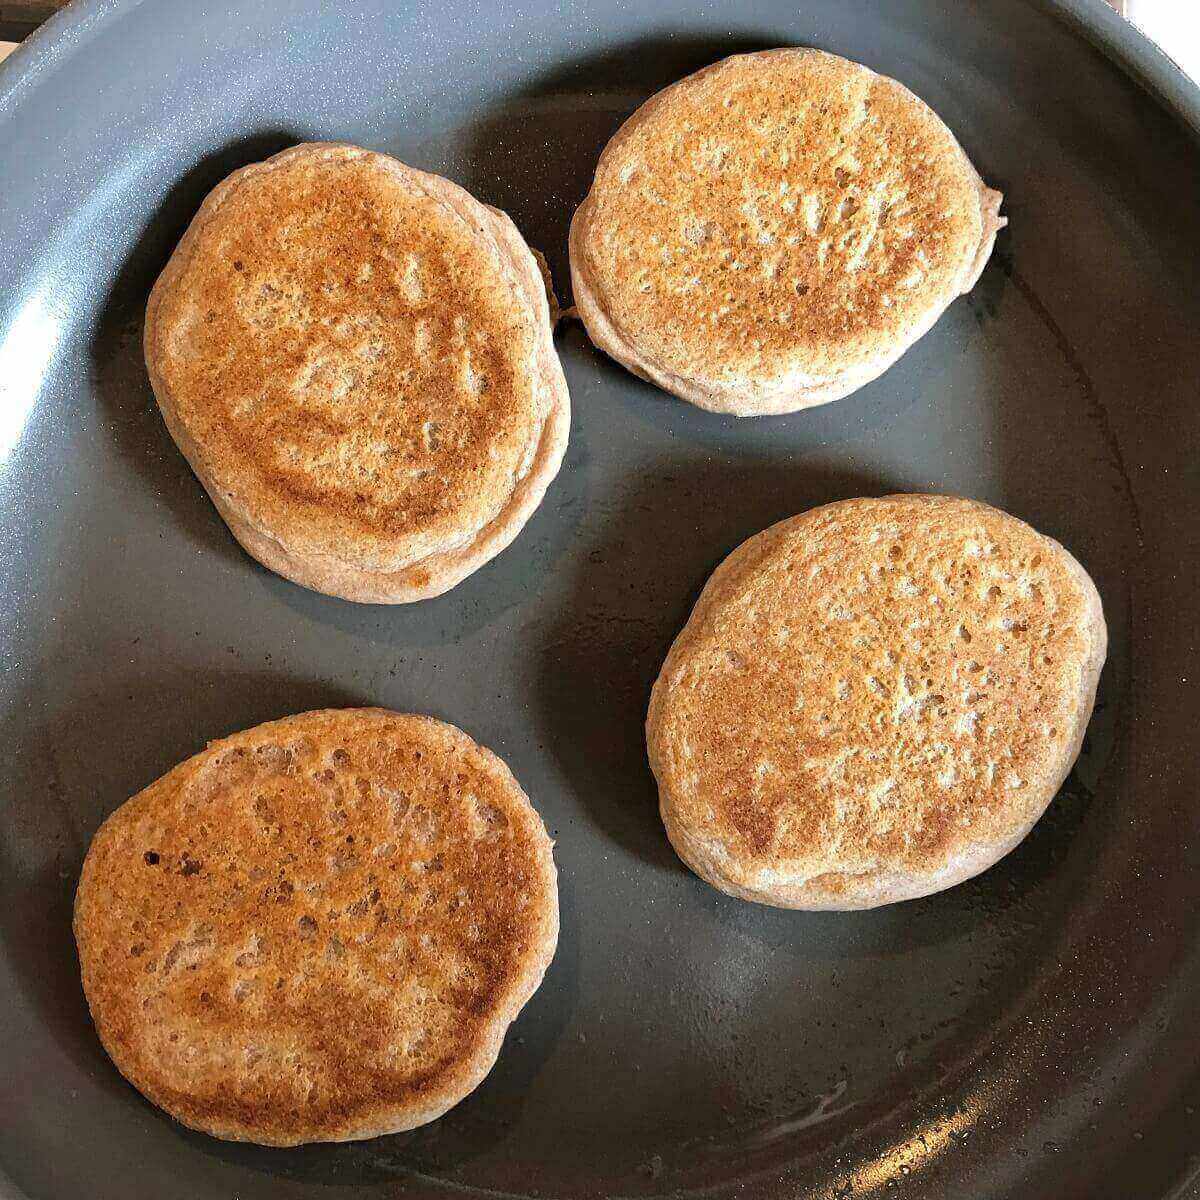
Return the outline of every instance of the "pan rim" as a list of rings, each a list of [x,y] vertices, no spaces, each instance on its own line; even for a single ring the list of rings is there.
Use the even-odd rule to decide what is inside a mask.
[[[1027,8],[1048,14],[1098,51],[1194,137],[1200,137],[1200,87],[1171,58],[1135,26],[1121,18],[1102,0],[1021,0]],[[162,0],[75,0],[27,38],[0,68],[0,129],[11,122],[29,119],[29,108],[39,90],[52,82],[81,49],[86,53],[94,40],[121,20],[134,16],[139,9]],[[1182,1173],[1174,1196],[1189,1196],[1200,1174],[1200,1168]],[[0,1196],[23,1197],[5,1173],[0,1163]]]
[[[1164,50],[1132,22],[1118,14],[1105,0],[1022,0],[1027,6],[1050,14],[1099,51],[1195,135],[1200,138],[1200,83],[1192,79]],[[154,0],[76,0],[54,14],[0,64],[0,124],[15,117],[24,93],[36,87],[42,78],[108,26]]]

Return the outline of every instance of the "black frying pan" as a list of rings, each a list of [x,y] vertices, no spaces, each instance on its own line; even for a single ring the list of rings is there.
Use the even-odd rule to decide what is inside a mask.
[[[0,69],[0,675],[4,762],[0,794],[0,1197],[44,1200],[488,1194],[567,1197],[693,1193],[716,1196],[1155,1200],[1188,1195],[1200,1140],[1197,737],[1197,450],[1200,445],[1200,93],[1098,0],[838,0],[641,3],[107,0],[73,5]],[[138,339],[147,289],[205,192],[231,169],[305,137],[353,140],[449,175],[511,214],[566,287],[566,224],[609,134],[652,91],[732,51],[791,43],[820,45],[897,77],[935,106],[1006,201],[1010,223],[979,286],[885,376],[849,399],[804,414],[744,422],[702,414],[639,382],[591,349],[578,325],[558,336],[576,409],[567,464],[538,513],[509,551],[443,598],[400,609],[353,607],[273,578],[240,553],[171,442],[151,400]],[[104,814],[210,738],[297,710],[359,702],[449,718],[509,761],[558,838],[564,929],[558,956],[484,1086],[442,1120],[412,1133],[355,1145],[276,1151],[221,1143],[181,1129],[130,1090],[104,1057],[86,1016],[69,928],[70,898],[85,845]],[[650,682],[708,572],[735,544],[779,518],[839,497],[901,490],[960,492],[1004,507],[1062,541],[1090,568],[1104,597],[1113,643],[1091,732],[1077,770],[1032,836],[992,871],[946,894],[880,911],[797,915],[720,896],[680,867],[661,831],[640,731]]]

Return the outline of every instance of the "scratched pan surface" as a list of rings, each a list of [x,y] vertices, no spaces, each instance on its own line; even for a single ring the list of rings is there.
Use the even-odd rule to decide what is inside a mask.
[[[1200,352],[1200,99],[1179,73],[1095,0],[696,2],[451,4],[114,1],[76,5],[0,71],[0,713],[0,1197],[43,1200],[485,1194],[554,1197],[655,1195],[1163,1200],[1188,1194],[1200,1142],[1196,605]],[[153,406],[138,346],[146,290],[206,191],[230,169],[304,138],[349,138],[451,176],[509,212],[565,282],[565,232],[602,144],[637,103],[669,81],[731,51],[783,43],[818,44],[899,77],[941,112],[1006,200],[1011,221],[979,286],[885,377],[841,403],[786,418],[736,423],[676,403],[591,351],[578,326],[558,335],[575,408],[569,458],[540,510],[511,549],[444,598],[406,608],[353,607],[275,579],[239,552],[170,441]],[[73,883],[88,839],[106,813],[208,739],[292,711],[362,702],[432,713],[459,724],[509,760],[557,837],[564,927],[557,959],[484,1086],[443,1120],[406,1136],[285,1152],[224,1144],[182,1130],[128,1089],[104,1057],[86,1015],[68,926]],[[962,493],[1003,506],[1065,542],[1095,574],[1109,615],[1113,644],[1084,756],[1048,816],[1003,864],[950,893],[874,913],[804,915],[746,905],[716,894],[680,868],[660,829],[640,729],[650,682],[700,586],[727,550],[774,520],[835,498],[916,488]]]

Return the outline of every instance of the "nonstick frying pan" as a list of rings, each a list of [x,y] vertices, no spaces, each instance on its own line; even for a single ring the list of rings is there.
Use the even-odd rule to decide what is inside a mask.
[[[1175,67],[1097,0],[834,0],[659,3],[99,0],[72,5],[0,67],[0,720],[0,1196],[21,1200],[408,1195],[850,1197],[1131,1200],[1192,1196],[1200,1139],[1197,565],[1200,422],[1200,94]],[[575,407],[569,458],[543,505],[512,548],[443,598],[399,609],[355,606],[306,592],[257,568],[233,542],[162,426],[143,369],[139,335],[147,289],[207,190],[232,169],[304,138],[351,139],[452,177],[511,214],[566,290],[566,227],[606,139],[642,98],[729,52],[782,44],[820,45],[900,78],[946,118],[987,180],[1004,190],[1010,223],[980,284],[884,377],[847,400],[787,417],[740,422],[691,409],[624,373],[567,324],[558,337]],[[96,1042],[81,993],[68,917],[85,844],[108,811],[209,739],[296,710],[361,702],[430,713],[456,723],[508,760],[557,837],[564,931],[556,960],[484,1086],[434,1125],[362,1144],[279,1151],[221,1143],[179,1128],[124,1084]],[[729,900],[684,871],[662,835],[641,735],[649,685],[708,573],[733,546],[773,521],[835,498],[904,490],[962,493],[1008,509],[1069,546],[1098,580],[1113,639],[1094,720],[1077,770],[1027,842],[990,872],[945,894],[875,912],[799,915]]]

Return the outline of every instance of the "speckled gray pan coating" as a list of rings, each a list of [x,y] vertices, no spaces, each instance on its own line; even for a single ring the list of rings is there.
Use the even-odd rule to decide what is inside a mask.
[[[844,0],[551,4],[115,0],[77,5],[0,69],[0,702],[5,755],[0,813],[0,1198],[121,1200],[170,1192],[181,1200],[496,1195],[584,1198],[710,1190],[706,1196],[1155,1200],[1184,1196],[1200,1118],[1197,684],[1195,499],[1200,329],[1200,103],[1193,88],[1098,0]],[[852,397],[804,414],[739,423],[672,401],[595,352],[576,325],[556,337],[574,402],[565,467],[515,544],[444,597],[396,611],[313,596],[256,566],[238,549],[164,429],[143,370],[139,326],[149,287],[205,194],[230,171],[302,139],[342,137],[445,175],[510,214],[566,292],[566,229],[606,141],[638,103],[679,77],[730,53],[784,44],[816,44],[899,79],[942,115],[989,183],[1004,191],[1010,223],[980,281],[896,367]],[[211,739],[291,712],[368,703],[447,719],[508,761],[556,840],[563,928],[557,956],[484,1085],[444,1118],[418,1131],[356,1145],[277,1151],[226,1145],[182,1130],[122,1082],[91,1031],[70,938],[70,901],[86,842],[109,811]],[[661,830],[641,730],[651,683],[706,578],[732,548],[775,521],[838,498],[900,491],[960,493],[1004,508],[1072,549],[1096,580],[1110,625],[1111,651],[1080,764],[1031,836],[991,871],[943,895],[866,913],[798,914],[726,899],[680,865]]]

